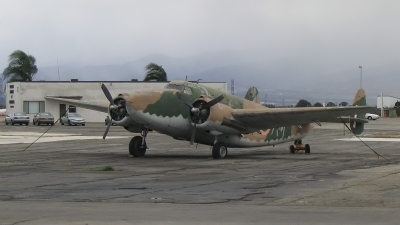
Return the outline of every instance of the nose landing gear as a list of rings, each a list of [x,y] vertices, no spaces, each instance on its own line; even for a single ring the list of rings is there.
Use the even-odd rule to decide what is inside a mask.
[[[303,145],[302,140],[300,139],[294,141],[294,145],[290,145],[289,149],[291,154],[298,153],[296,152],[304,150],[305,152],[305,153],[309,154],[310,152],[310,145],[308,144]]]
[[[147,148],[146,139],[148,131],[148,129],[147,128],[142,130],[141,136],[136,136],[132,138],[129,144],[129,151],[130,155],[132,155],[136,157],[141,157],[145,155]]]

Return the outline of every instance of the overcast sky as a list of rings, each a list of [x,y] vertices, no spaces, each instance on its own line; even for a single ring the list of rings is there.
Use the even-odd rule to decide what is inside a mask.
[[[400,1],[336,0],[332,1],[322,0],[309,1],[293,0],[192,0],[41,0],[0,0],[0,66],[1,72],[7,65],[8,55],[15,50],[22,50],[36,57],[38,66],[55,66],[58,58],[60,64],[77,63],[96,65],[128,62],[152,54],[162,54],[175,57],[191,56],[211,51],[236,50],[265,50],[271,58],[306,57],[311,61],[315,59],[323,59],[338,67],[377,65],[399,62],[400,52],[400,15],[399,11]]]

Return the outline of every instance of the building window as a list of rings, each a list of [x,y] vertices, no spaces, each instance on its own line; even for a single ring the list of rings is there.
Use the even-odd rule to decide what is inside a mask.
[[[14,108],[14,106],[10,106],[10,108]]]
[[[15,87],[14,86],[14,85],[10,85],[10,89]]]
[[[14,90],[10,90],[10,94],[14,94]]]
[[[23,104],[23,110],[24,112],[29,114],[33,114],[41,112],[45,112],[45,102],[43,101],[24,101]]]
[[[9,100],[9,104],[14,104],[16,102],[13,100]]]

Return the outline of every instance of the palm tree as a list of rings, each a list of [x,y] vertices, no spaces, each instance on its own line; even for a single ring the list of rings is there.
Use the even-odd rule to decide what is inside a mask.
[[[24,52],[20,50],[16,50],[10,55],[9,56],[9,63],[8,67],[5,68],[3,72],[3,76],[4,80],[8,79],[8,82],[21,81],[32,81],[34,77],[34,76],[38,71],[36,64],[35,66],[36,60],[33,56],[29,55]]]
[[[162,66],[160,66],[154,63],[150,63],[145,67],[146,73],[146,75],[143,81],[167,81],[167,75]]]

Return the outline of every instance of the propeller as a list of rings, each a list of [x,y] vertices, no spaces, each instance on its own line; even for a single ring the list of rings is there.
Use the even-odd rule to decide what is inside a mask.
[[[109,109],[113,111],[118,110],[119,106],[114,104],[112,96],[107,87],[102,83],[101,84],[101,88],[104,94],[110,103]],[[110,122],[109,122],[105,131],[103,135],[103,139],[105,139],[107,135],[111,125],[112,125],[112,117],[110,117]]]
[[[193,104],[179,92],[175,92],[178,99],[182,101],[185,105],[189,107],[191,112],[196,116],[196,121],[193,121],[193,125],[191,134],[190,145],[193,146],[195,137],[196,130],[196,126],[197,122],[200,122],[206,114],[208,109],[218,103],[225,98],[225,94],[219,96],[204,104],[200,103],[201,104],[195,105],[198,107],[193,106]]]
[[[112,119],[110,119],[110,120],[105,131],[103,135],[103,139],[105,139],[107,135],[111,125],[112,125]]]
[[[105,83],[101,83],[101,88],[106,97],[109,101],[112,106],[113,104],[113,99],[111,94],[108,89],[104,84]]]

